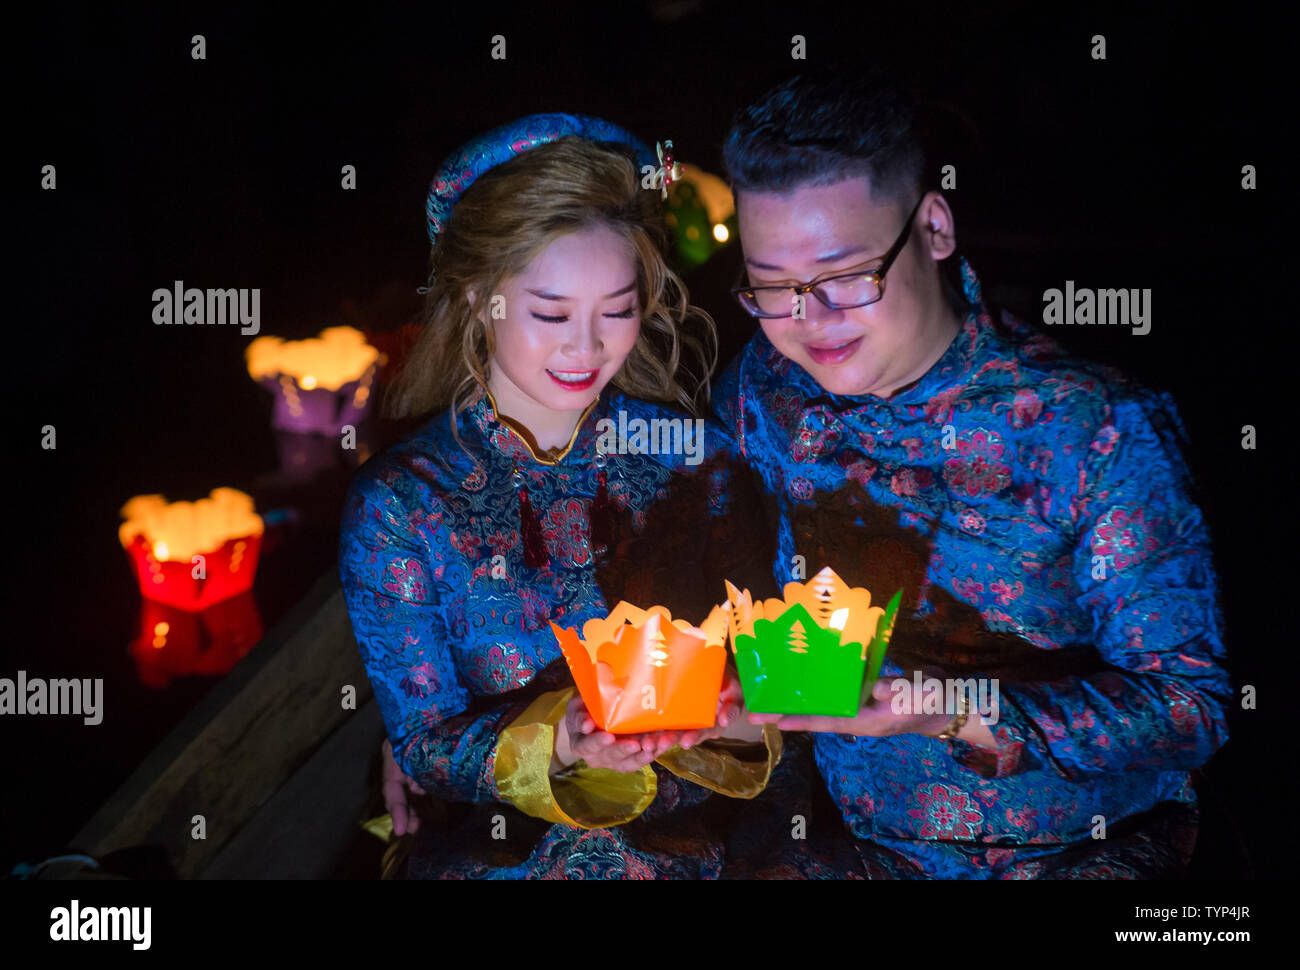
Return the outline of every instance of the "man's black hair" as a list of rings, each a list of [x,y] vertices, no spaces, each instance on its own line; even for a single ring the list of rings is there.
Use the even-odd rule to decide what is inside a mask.
[[[926,186],[924,153],[917,132],[913,99],[896,81],[878,69],[849,72],[842,68],[798,75],[771,89],[737,114],[725,142],[722,159],[734,190],[786,192],[801,184],[827,185],[849,178],[867,175],[873,198],[910,205]]]

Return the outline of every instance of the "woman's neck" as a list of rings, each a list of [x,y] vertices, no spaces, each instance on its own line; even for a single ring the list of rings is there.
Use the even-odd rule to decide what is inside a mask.
[[[560,411],[545,407],[530,399],[506,380],[489,379],[488,386],[498,419],[505,422],[525,439],[537,454],[565,448],[572,441],[577,427],[587,409]]]

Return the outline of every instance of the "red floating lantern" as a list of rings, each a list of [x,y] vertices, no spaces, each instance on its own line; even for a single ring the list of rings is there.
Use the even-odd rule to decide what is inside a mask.
[[[132,497],[121,510],[126,520],[119,529],[119,538],[133,565],[142,597],[186,610],[199,610],[252,589],[265,524],[253,510],[253,498],[233,488],[216,488],[205,500],[169,503],[161,494]]]

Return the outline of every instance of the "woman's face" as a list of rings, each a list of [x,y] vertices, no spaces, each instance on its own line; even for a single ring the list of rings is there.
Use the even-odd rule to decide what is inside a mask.
[[[503,412],[539,434],[570,418],[569,429],[618,371],[639,337],[640,323],[636,263],[629,243],[607,227],[593,227],[556,238],[519,276],[506,279],[483,312],[495,332],[495,352],[490,361],[489,388]]]

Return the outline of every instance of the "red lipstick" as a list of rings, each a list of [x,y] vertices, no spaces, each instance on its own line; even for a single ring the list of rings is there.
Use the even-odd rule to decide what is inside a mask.
[[[581,391],[589,389],[594,385],[599,374],[599,370],[555,372],[548,369],[547,373],[554,383],[563,388],[570,391]]]

